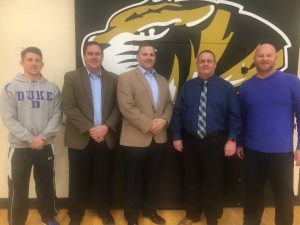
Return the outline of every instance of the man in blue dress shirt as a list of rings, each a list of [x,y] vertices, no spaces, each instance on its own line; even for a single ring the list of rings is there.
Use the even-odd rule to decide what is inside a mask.
[[[65,144],[68,148],[69,164],[69,215],[71,220],[69,225],[79,225],[84,215],[84,211],[89,200],[92,199],[98,214],[102,219],[103,225],[114,225],[114,221],[109,208],[110,199],[109,196],[111,172],[112,150],[116,143],[117,126],[120,119],[120,113],[117,105],[116,88],[117,88],[118,76],[107,71],[102,68],[103,54],[101,47],[96,41],[86,42],[83,48],[85,66],[77,70],[66,73],[62,90],[63,102],[63,110],[66,116],[65,140]]]
[[[198,54],[197,59],[198,77],[186,82],[182,87],[177,98],[173,114],[171,131],[173,138],[173,145],[176,150],[183,153],[185,176],[185,197],[186,217],[181,220],[177,225],[189,225],[199,220],[201,211],[203,208],[207,221],[207,225],[216,225],[223,212],[223,207],[222,198],[224,178],[224,165],[225,157],[229,157],[235,155],[236,144],[235,140],[240,131],[241,123],[239,101],[235,89],[230,83],[215,75],[216,61],[214,53],[209,50],[204,50]]]
[[[157,204],[157,197],[159,185],[160,168],[162,163],[164,146],[167,141],[167,129],[172,113],[172,103],[167,80],[163,76],[158,74],[154,68],[156,61],[156,52],[154,46],[150,43],[145,43],[141,42],[137,54],[137,60],[138,64],[136,68],[119,76],[117,91],[117,95],[119,107],[123,117],[120,142],[123,151],[124,169],[124,191],[125,195],[124,200],[124,214],[127,221],[128,225],[137,225],[141,212],[155,224],[165,224],[165,220],[156,212]]]

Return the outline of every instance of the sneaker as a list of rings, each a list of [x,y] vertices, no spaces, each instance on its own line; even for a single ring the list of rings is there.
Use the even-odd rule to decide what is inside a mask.
[[[56,221],[57,220],[53,218],[51,219],[42,219],[42,225],[61,225]]]

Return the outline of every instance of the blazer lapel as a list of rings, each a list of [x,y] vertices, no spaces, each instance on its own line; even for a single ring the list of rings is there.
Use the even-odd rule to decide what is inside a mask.
[[[147,91],[147,93],[149,97],[152,104],[154,110],[155,110],[153,96],[152,97],[152,92],[148,83],[146,79],[139,69],[137,68],[136,67],[136,71],[138,79],[142,82],[144,86]]]
[[[105,72],[106,71],[101,70],[101,96],[102,112],[104,111],[105,107],[104,107],[106,104],[105,99],[107,99],[106,96],[108,92],[108,85],[109,83],[107,79],[108,79],[107,75],[108,76]]]
[[[157,79],[158,89],[158,98],[157,109],[160,107],[162,99],[162,95],[161,90],[162,90],[164,89],[162,79],[161,81],[162,77],[161,79],[160,75],[157,74],[157,78],[156,81]]]
[[[92,106],[93,104],[92,93],[89,77],[85,68],[81,74],[80,74],[82,82],[83,82],[85,93],[86,91],[86,96],[87,96],[89,101]]]

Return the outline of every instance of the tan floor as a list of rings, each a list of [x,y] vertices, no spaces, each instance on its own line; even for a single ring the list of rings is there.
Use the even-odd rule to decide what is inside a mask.
[[[219,220],[219,225],[242,225],[242,208],[225,208],[223,217]],[[162,210],[158,212],[167,221],[166,225],[175,225],[183,218],[184,214],[184,210]],[[101,219],[98,218],[93,211],[87,210],[83,221],[81,225],[102,225]],[[262,221],[261,225],[274,225],[274,208],[266,208]],[[30,211],[26,225],[41,225],[40,217],[37,210],[30,210]],[[127,225],[127,224],[123,216],[123,210],[113,210],[112,212],[116,223],[116,225]],[[59,211],[57,218],[61,225],[68,225],[69,219],[67,214],[67,210],[64,209]],[[7,218],[7,210],[1,208],[0,213],[0,225],[8,225]],[[300,205],[295,208],[295,213],[294,225],[300,225]],[[145,218],[140,218],[139,223],[141,225],[154,225],[149,219]],[[196,225],[205,225],[206,223],[203,217],[200,222],[193,224]]]

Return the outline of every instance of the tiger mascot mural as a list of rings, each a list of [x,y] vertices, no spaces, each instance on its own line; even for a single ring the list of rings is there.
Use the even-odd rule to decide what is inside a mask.
[[[209,49],[215,53],[218,62],[216,73],[236,86],[240,85],[242,81],[248,79],[256,72],[253,62],[254,52],[260,43],[268,42],[274,44],[278,51],[277,69],[284,70],[288,67],[288,48],[292,47],[289,38],[277,27],[270,22],[250,12],[244,10],[242,5],[228,1],[218,0],[174,0],[170,1],[162,0],[146,0],[141,2],[127,6],[112,14],[103,30],[96,31],[86,35],[82,42],[82,46],[89,41],[95,41],[102,44],[105,57],[103,63],[104,69],[120,74],[133,69],[137,64],[136,58],[139,42],[144,41],[152,43],[157,51],[157,58],[156,69],[168,79],[171,93],[174,100],[180,86],[187,80],[193,78],[197,73],[196,62],[195,58],[200,50]]]

